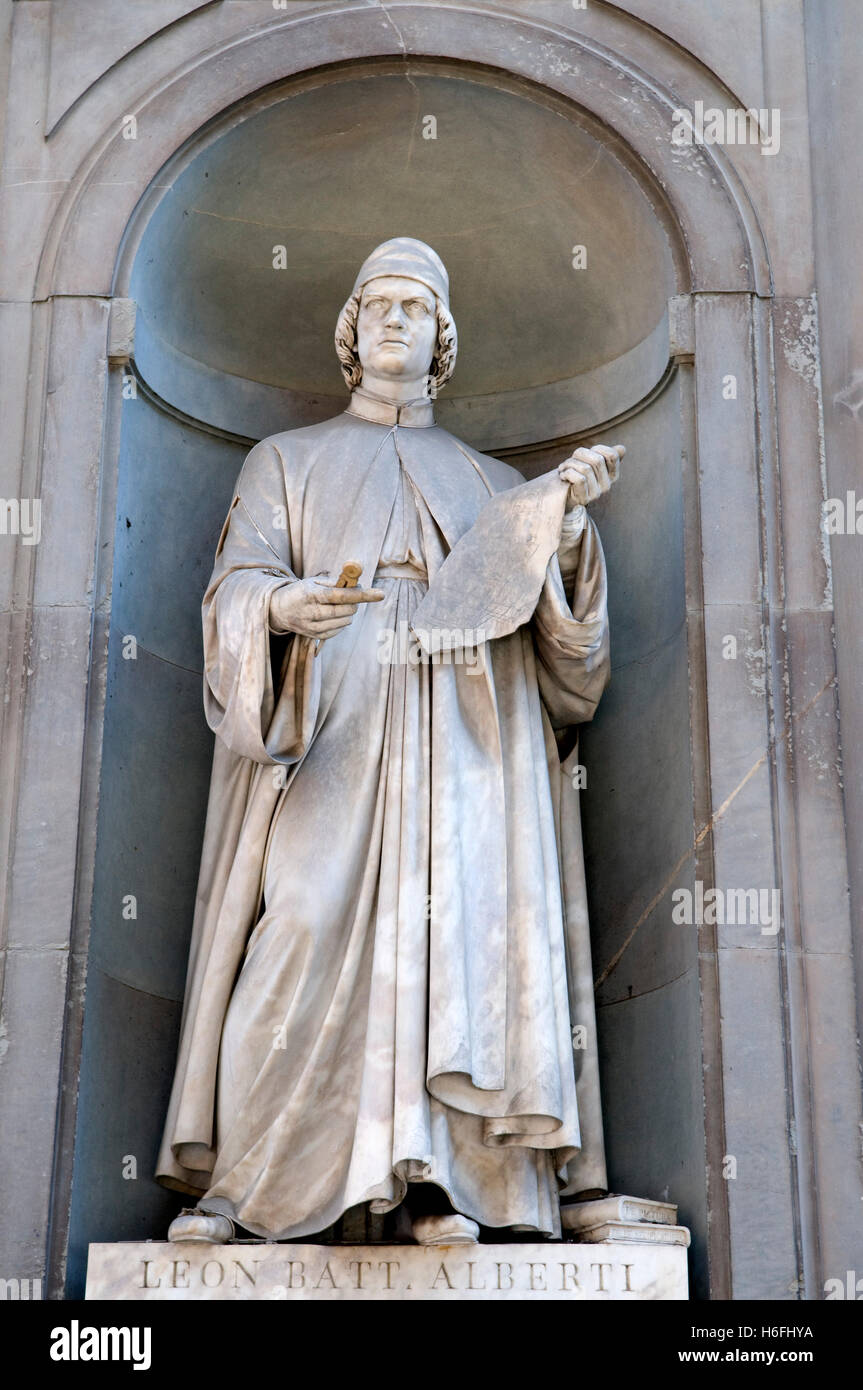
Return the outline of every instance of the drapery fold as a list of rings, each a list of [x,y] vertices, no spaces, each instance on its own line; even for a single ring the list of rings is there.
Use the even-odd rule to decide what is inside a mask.
[[[558,561],[566,490],[556,475],[526,485],[508,465],[473,454],[441,429],[389,428],[346,416],[274,438],[252,449],[241,474],[204,602],[205,706],[217,742],[175,1082],[158,1175],[257,1232],[278,1238],[315,1232],[360,1200],[391,1207],[417,1177],[440,1183],[460,1210],[489,1225],[522,1224],[557,1233],[556,1186],[600,1187],[604,1170],[595,1047],[573,1059],[572,1024],[593,1021],[585,896],[570,782],[561,775],[552,731],[591,717],[609,673],[604,566],[597,533],[588,520],[565,585]],[[271,635],[266,621],[273,592],[303,575],[336,574],[347,559],[362,562],[365,585],[382,561],[402,475],[410,478],[429,580],[383,579],[384,602],[362,607],[349,627],[315,651],[308,638]],[[446,594],[459,549],[474,547],[473,573],[493,573],[501,519],[509,510],[507,568],[519,599],[479,660],[382,660],[386,636]],[[581,1091],[589,1099],[589,1145],[579,1117]],[[503,587],[491,587],[492,606],[500,613]]]

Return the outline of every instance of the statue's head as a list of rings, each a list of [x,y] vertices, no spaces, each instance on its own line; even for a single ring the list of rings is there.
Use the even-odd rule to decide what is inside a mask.
[[[411,238],[396,238],[379,245],[362,264],[351,295],[339,315],[335,335],[336,349],[346,382],[351,390],[361,382],[364,372],[378,380],[407,381],[428,378],[430,395],[435,395],[454,371],[457,349],[456,327],[450,312],[448,275],[442,261],[427,244]]]

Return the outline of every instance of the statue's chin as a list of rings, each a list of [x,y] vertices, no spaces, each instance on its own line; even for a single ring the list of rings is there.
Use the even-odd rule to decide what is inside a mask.
[[[419,380],[430,371],[432,356],[424,367],[413,355],[399,348],[383,348],[364,361],[361,355],[360,360],[364,374],[375,376],[380,379],[390,379],[394,381]]]
[[[368,372],[381,378],[402,379],[411,374],[409,370],[409,365],[403,356],[389,354],[365,368]]]

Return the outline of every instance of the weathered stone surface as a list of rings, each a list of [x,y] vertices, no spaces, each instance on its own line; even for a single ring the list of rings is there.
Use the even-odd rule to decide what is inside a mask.
[[[602,1222],[579,1233],[578,1238],[579,1243],[636,1244],[677,1246],[688,1248],[690,1241],[690,1235],[688,1229],[682,1226],[671,1226],[646,1222],[628,1222],[611,1220]]]
[[[93,603],[111,610],[111,546],[95,512],[110,516],[117,469],[119,370],[100,401],[104,346],[95,296],[126,295],[138,239],[165,185],[202,152],[293,71],[367,59],[399,65],[413,82],[423,61],[489,64],[537,82],[544,101],[575,100],[633,166],[660,171],[656,213],[675,245],[676,293],[718,291],[699,316],[698,361],[620,433],[636,461],[600,524],[617,576],[629,550],[631,579],[613,595],[614,683],[592,745],[585,825],[589,848],[621,811],[615,854],[588,865],[601,967],[608,967],[666,877],[644,894],[651,858],[670,867],[686,849],[690,769],[696,789],[697,877],[733,888],[764,883],[764,866],[782,870],[782,937],[724,928],[717,970],[716,931],[669,926],[669,893],[655,901],[601,987],[600,1025],[614,1177],[631,1191],[672,1192],[693,1232],[693,1270],[715,1297],[820,1297],[823,1281],[852,1267],[860,1246],[859,1086],[853,1049],[863,954],[853,942],[863,875],[844,845],[858,845],[863,811],[859,535],[822,536],[817,511],[821,491],[837,498],[858,487],[862,316],[854,261],[861,237],[859,0],[832,0],[829,6],[735,0],[624,0],[577,9],[570,0],[397,4],[253,0],[216,6],[185,0],[135,0],[134,14],[111,23],[115,0],[6,1],[0,23],[13,39],[0,60],[0,128],[5,123],[2,205],[4,498],[37,496],[40,475],[50,485],[39,551],[2,537],[0,578],[11,643],[2,742],[8,819],[0,829],[16,872],[0,939],[11,944],[0,1035],[0,1142],[5,1199],[0,1261],[23,1278],[43,1273],[52,1192],[53,1292],[61,1290],[68,1184],[55,1159],[74,1145],[77,1080],[67,1023],[81,1009],[81,976],[60,968],[71,918],[81,923],[80,970],[84,969],[102,729],[94,695],[105,681],[104,641],[93,644],[88,674],[80,660]],[[159,655],[186,667],[195,614],[169,602],[172,539],[134,511],[115,574],[113,622]],[[129,476],[147,510],[169,474],[204,533],[235,446],[173,420],[137,448]],[[769,160],[754,148],[671,151],[668,110],[698,100],[782,108],[782,152]],[[114,1187],[100,1182],[102,1129],[92,1128],[78,1243],[158,1229],[159,1192],[138,1182],[142,1226],[127,1226]],[[697,418],[697,442],[683,438],[692,495],[685,525],[688,611],[678,618],[665,593],[685,527],[652,501],[682,452],[665,408],[678,401]],[[678,659],[672,684],[656,673],[677,629],[689,635],[693,754]],[[758,316],[771,323],[772,344],[758,348],[755,390],[744,384],[735,403],[716,396],[717,378],[752,365]],[[716,645],[731,630],[743,634],[752,669],[724,663]],[[116,1025],[89,999],[94,1086],[101,1039]],[[104,1076],[92,1114],[127,1101]],[[151,875],[160,849],[123,827]],[[749,325],[729,301],[758,282]],[[83,833],[74,854],[74,815],[83,769]],[[484,226],[474,239],[479,278],[491,232]],[[125,759],[107,748],[108,778],[122,777]],[[820,323],[810,334],[805,324],[817,285]],[[141,1005],[129,1047],[146,1032],[148,1005]],[[726,811],[722,806],[758,758],[760,765]],[[137,113],[137,139],[122,138],[125,113]],[[151,548],[153,566],[134,565],[133,547]],[[152,984],[130,973],[129,1001]],[[580,237],[568,222],[560,235],[564,251]],[[65,1100],[54,1123],[62,1053]],[[175,587],[190,594],[196,579],[188,570]],[[167,1065],[152,1049],[150,1081]],[[523,151],[512,142],[512,168],[524,168]],[[691,884],[691,857],[673,883]],[[702,630],[711,673],[704,689]],[[212,475],[196,465],[211,449]]]
[[[562,1205],[561,1217],[564,1230],[582,1231],[604,1222],[648,1223],[669,1227],[677,1224],[677,1205],[670,1203],[615,1194],[591,1200]]]
[[[685,1248],[681,1245],[605,1244],[532,1244],[419,1247],[415,1246],[332,1246],[284,1244],[181,1245],[151,1241],[90,1245],[86,1299],[157,1301],[445,1301],[637,1301],[684,1300],[688,1297]]]

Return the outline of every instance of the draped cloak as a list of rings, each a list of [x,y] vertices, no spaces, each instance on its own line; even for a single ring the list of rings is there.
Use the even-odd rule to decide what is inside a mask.
[[[452,548],[506,593],[501,557],[476,521],[537,491],[508,465],[472,450],[434,424],[430,404],[391,408],[355,393],[347,412],[325,423],[272,436],[251,449],[240,474],[203,604],[206,716],[217,735],[175,1077],[157,1170],[158,1179],[261,1236],[286,1240],[320,1231],[361,1201],[382,1212],[398,1204],[412,1180],[438,1183],[461,1212],[489,1226],[520,1226],[559,1235],[559,1196],[606,1189],[588,926],[572,727],[591,718],[609,676],[604,560],[593,523],[567,541],[566,489],[555,473],[539,483],[552,538],[550,559],[500,511],[496,525],[514,538],[514,565],[541,566],[524,620],[489,618],[490,639],[474,649],[408,661],[401,639],[439,591]],[[349,626],[323,643],[269,629],[273,591],[302,577],[337,574],[348,559],[384,592],[383,602],[361,605]],[[483,612],[471,592],[465,610]]]

